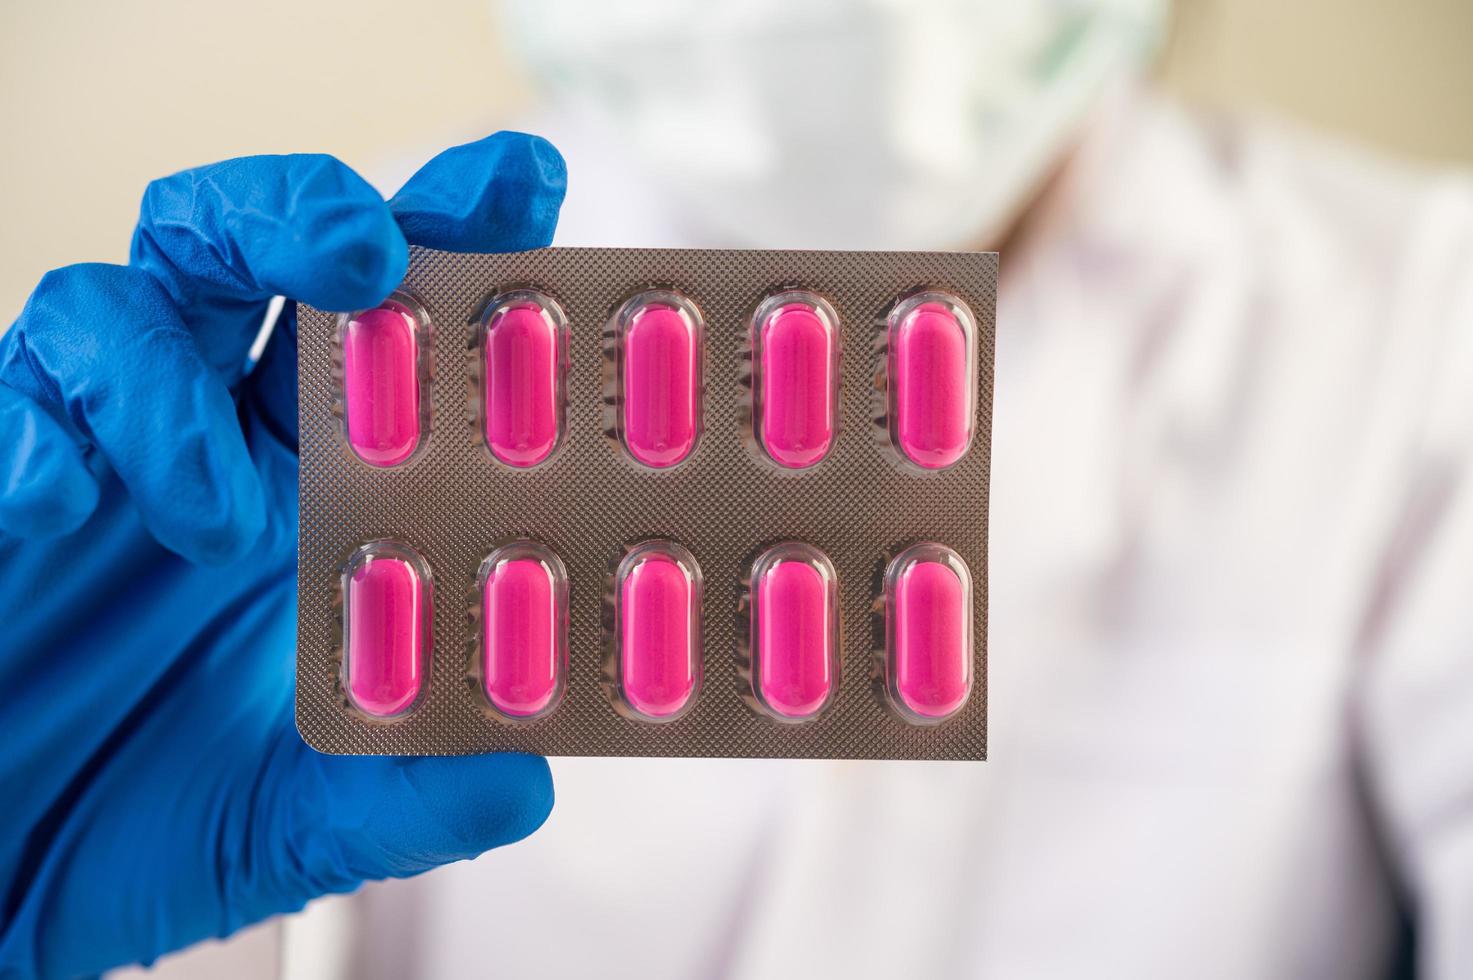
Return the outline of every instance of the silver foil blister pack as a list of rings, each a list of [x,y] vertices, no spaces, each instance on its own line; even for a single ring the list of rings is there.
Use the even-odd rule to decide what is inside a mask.
[[[987,532],[997,254],[553,248],[509,254],[457,254],[414,248],[403,287],[376,309],[348,314],[299,309],[300,475],[297,722],[305,741],[323,752],[345,754],[454,754],[515,750],[551,755],[972,760],[986,758]]]

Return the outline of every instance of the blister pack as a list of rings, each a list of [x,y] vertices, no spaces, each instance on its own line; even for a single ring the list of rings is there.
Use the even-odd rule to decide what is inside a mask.
[[[997,254],[552,248],[511,254],[457,254],[414,248],[404,285],[376,309],[347,314],[299,309],[300,475],[297,724],[307,742],[325,753],[454,754],[516,749],[550,755],[791,757],[965,760],[986,758],[987,522]]]

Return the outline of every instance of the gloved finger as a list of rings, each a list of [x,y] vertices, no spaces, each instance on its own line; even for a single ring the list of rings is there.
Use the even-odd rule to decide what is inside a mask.
[[[241,392],[278,440],[295,451],[298,443],[297,338],[297,311],[295,302],[287,301],[279,313],[259,362],[255,365]]]
[[[408,265],[405,239],[380,194],[345,164],[326,154],[243,157],[186,171],[152,182],[144,193],[129,263],[155,277],[174,301],[210,366],[233,384],[244,370],[247,354],[261,324],[267,299],[280,294],[329,310],[344,311],[376,305],[401,281]]]
[[[74,438],[89,441],[101,452],[127,488],[145,526],[165,546],[196,562],[221,563],[242,555],[260,536],[266,517],[263,491],[245,443],[233,402],[221,379],[209,369],[160,284],[145,272],[126,267],[89,263],[47,273],[0,346],[0,382],[47,408],[55,420],[72,427]]]
[[[541,826],[554,803],[552,783],[546,760],[536,756],[503,753],[477,756],[408,758],[329,756],[319,754],[295,739],[294,762],[282,791],[292,805],[287,844],[296,866],[288,871],[303,874],[307,880],[282,883],[286,890],[310,896],[348,890],[364,880],[409,876],[522,839]]]
[[[561,156],[545,139],[520,133],[500,132],[476,142],[445,150],[422,167],[388,204],[412,244],[454,251],[508,251],[549,245],[566,188],[566,173]],[[253,375],[252,394],[284,438],[296,437],[295,322],[292,309],[286,309]]]
[[[388,203],[410,243],[450,251],[506,252],[547,246],[551,241],[566,188],[566,168],[560,153],[544,138],[516,132],[499,132],[478,141],[444,150],[415,173]]]
[[[95,509],[100,490],[73,438],[33,400],[0,384],[0,532],[22,538],[45,538],[69,533],[79,529]]]

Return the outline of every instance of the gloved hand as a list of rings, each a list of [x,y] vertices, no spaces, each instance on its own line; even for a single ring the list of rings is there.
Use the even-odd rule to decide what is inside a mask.
[[[407,271],[407,243],[464,251],[517,250],[549,243],[566,185],[562,159],[541,139],[504,132],[435,157],[389,203],[337,159],[307,155],[237,159],[164,178],[147,188],[128,266],[78,265],[47,274],[0,345],[0,847],[0,976],[68,976],[144,960],[376,878],[406,876],[519,839],[541,825],[553,801],[546,761],[522,755],[411,759],[328,757],[306,747],[295,730],[293,701],[297,506],[295,306],[289,301],[258,364],[248,365],[248,352],[273,294],[341,312],[381,302]]]

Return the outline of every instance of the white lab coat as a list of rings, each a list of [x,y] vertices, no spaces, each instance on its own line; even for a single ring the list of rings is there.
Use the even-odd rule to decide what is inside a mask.
[[[553,760],[558,802],[547,825],[526,842],[453,867],[320,903],[287,927],[288,975],[578,977],[1372,977],[1385,974],[1402,910],[1415,918],[1418,962],[1430,977],[1473,977],[1473,185],[1464,177],[1411,172],[1292,132],[1201,120],[1146,96],[1130,96],[1104,110],[1059,185],[1042,201],[1017,249],[1004,254],[998,337],[990,549],[990,761],[978,765],[751,761]],[[562,244],[688,244],[689,233],[662,222],[612,148],[554,130],[572,174]]]

